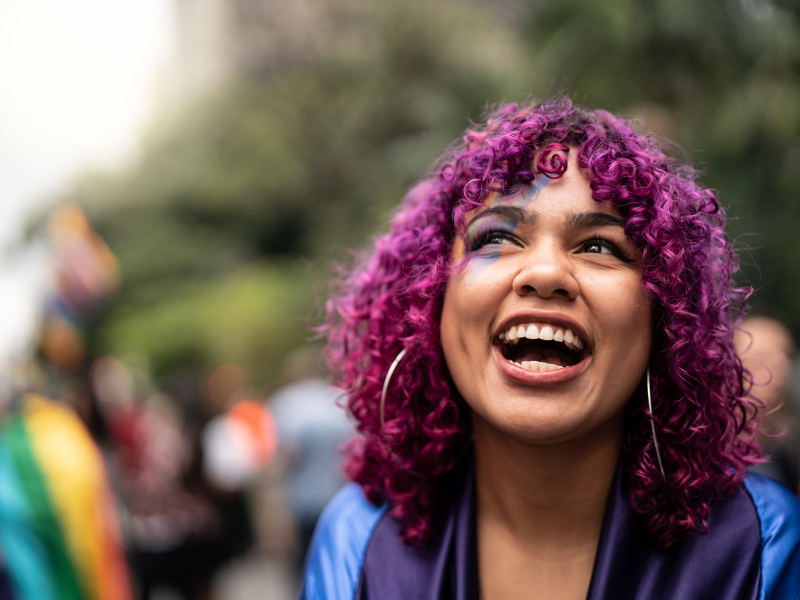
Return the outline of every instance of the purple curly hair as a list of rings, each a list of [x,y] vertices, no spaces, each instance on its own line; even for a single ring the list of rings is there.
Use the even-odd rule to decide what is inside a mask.
[[[657,545],[667,547],[686,531],[704,533],[712,501],[740,486],[747,466],[758,461],[761,452],[755,440],[758,400],[749,397],[748,377],[734,348],[733,332],[750,291],[732,284],[738,261],[724,231],[725,215],[712,191],[698,186],[696,170],[666,155],[654,137],[638,133],[628,122],[604,111],[575,107],[568,98],[561,96],[542,103],[500,105],[483,125],[472,127],[441,159],[432,175],[412,188],[392,220],[390,232],[376,239],[374,249],[340,276],[334,297],[328,301],[322,332],[328,337],[328,359],[337,384],[348,393],[347,408],[358,423],[359,438],[349,446],[345,470],[372,502],[390,501],[392,516],[403,525],[403,541],[411,546],[423,543],[428,535],[434,504],[448,473],[463,459],[470,444],[470,411],[450,379],[440,341],[440,322],[445,286],[452,271],[451,254],[465,216],[491,191],[509,191],[541,174],[557,178],[566,170],[565,152],[578,151],[578,165],[589,175],[594,201],[614,203],[626,219],[625,232],[641,249],[644,260],[642,285],[653,300],[655,319],[650,361],[654,415],[650,415],[642,388],[628,405],[625,440],[631,505],[642,516],[645,531]],[[385,404],[385,423],[381,422],[380,397],[389,366],[402,348],[408,352],[393,375]],[[650,419],[654,418],[667,480],[659,472],[650,431]]]

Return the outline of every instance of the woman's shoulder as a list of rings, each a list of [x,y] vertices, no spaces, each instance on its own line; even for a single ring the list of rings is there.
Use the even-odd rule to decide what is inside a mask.
[[[761,599],[797,597],[800,578],[800,502],[794,494],[781,484],[761,475],[749,474],[745,480],[745,486],[752,500],[758,517],[761,536]]]
[[[368,501],[358,485],[349,483],[329,503],[319,519],[307,558],[304,578],[300,595],[300,600],[325,599],[352,599],[355,594],[368,543],[377,524],[386,512],[386,505],[377,506]]]

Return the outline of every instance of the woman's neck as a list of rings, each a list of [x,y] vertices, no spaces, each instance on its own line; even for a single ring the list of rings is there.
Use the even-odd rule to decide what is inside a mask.
[[[497,430],[478,417],[474,417],[478,547],[481,582],[487,600],[499,597],[538,598],[562,598],[585,597],[598,544],[607,500],[621,450],[623,424],[621,416],[590,436],[577,440],[549,445],[536,445],[517,440]],[[520,590],[503,588],[515,577]],[[565,577],[572,585],[564,586]]]
[[[479,509],[525,537],[532,527],[539,537],[550,534],[562,536],[572,529],[587,532],[586,526],[593,524],[590,530],[598,529],[602,524],[605,504],[618,462],[622,439],[622,418],[593,434],[579,440],[550,445],[535,445],[510,438],[478,418],[474,419],[477,498]]]

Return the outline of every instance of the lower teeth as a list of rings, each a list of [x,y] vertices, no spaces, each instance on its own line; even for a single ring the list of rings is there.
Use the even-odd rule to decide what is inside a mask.
[[[508,361],[527,370],[535,372],[544,371],[548,371],[560,369],[564,368],[563,366],[537,361],[523,361],[520,363],[510,360]]]

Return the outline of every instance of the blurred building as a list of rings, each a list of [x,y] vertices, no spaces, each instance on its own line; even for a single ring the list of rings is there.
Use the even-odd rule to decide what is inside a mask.
[[[353,2],[331,2],[324,0],[296,0],[292,2],[283,2],[276,0],[175,0],[175,65],[168,79],[167,95],[172,99],[180,101],[212,90],[233,79],[259,77],[297,65],[328,49],[334,42],[348,36],[341,36],[343,28],[357,29],[357,23],[351,16],[347,5]]]
[[[414,2],[383,3],[379,6],[360,0],[293,0],[289,2],[278,0],[175,0],[175,58],[165,85],[167,100],[176,103],[213,90],[232,80],[255,80],[333,55],[358,63],[365,57],[380,51],[380,36],[392,35],[392,7],[414,12]],[[491,6],[492,12],[510,20],[527,10],[523,2],[516,0],[471,0],[465,4]],[[384,28],[375,28],[377,11],[383,11],[388,18]]]

